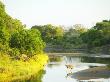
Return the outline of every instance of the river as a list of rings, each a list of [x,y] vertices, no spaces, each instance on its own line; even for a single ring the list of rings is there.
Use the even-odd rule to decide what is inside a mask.
[[[73,76],[78,77],[74,74],[83,70],[90,69],[88,68],[100,67],[104,67],[110,64],[110,59],[109,55],[94,56],[88,55],[90,56],[77,56],[65,54],[66,55],[56,55],[50,54],[49,57],[50,60],[47,65],[45,69],[39,72],[36,76],[31,78],[27,80],[24,81],[29,82],[110,82],[110,74],[104,75],[103,74],[100,78],[99,76],[94,79],[92,79],[92,77],[88,75],[89,77],[89,79],[78,79],[71,76]],[[70,68],[72,67],[72,69],[70,69],[65,66],[66,65],[70,65]],[[23,81],[25,80],[21,81],[21,82],[25,82]],[[105,71],[104,73],[106,73]]]

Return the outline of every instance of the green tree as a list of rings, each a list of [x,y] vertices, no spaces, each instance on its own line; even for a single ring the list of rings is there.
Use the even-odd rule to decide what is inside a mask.
[[[20,30],[19,32],[15,32],[11,37],[10,42],[10,47],[12,48],[16,48],[21,51],[19,52],[22,54],[26,54],[30,56],[31,56],[37,53],[40,53],[43,49],[45,45],[45,44],[41,38],[40,32],[39,31],[34,29],[35,30],[31,29],[33,30],[29,30],[23,29],[25,30]]]
[[[5,27],[1,26],[0,27],[0,52],[7,53],[7,52],[9,48],[9,38],[10,36]]]
[[[60,43],[61,41],[62,36],[63,38],[64,30],[59,26],[54,26],[50,24],[46,24],[48,25],[38,26],[36,25],[31,28],[34,29],[38,29],[41,33],[43,39],[46,43],[51,44]]]
[[[0,1],[0,11],[4,12],[5,11],[5,7],[3,3]]]
[[[0,4],[0,26],[3,26],[8,30],[9,34],[13,33],[14,32],[25,28],[25,25],[21,25],[23,24],[19,21],[20,20],[14,19],[8,15],[5,11],[5,7],[3,3],[1,1]]]
[[[103,43],[104,39],[103,38],[104,36],[102,31],[93,29],[91,29],[81,35],[83,42],[87,44],[89,48],[90,47],[101,46]]]
[[[76,24],[72,26],[74,27],[74,29],[80,34],[86,32],[88,30],[81,24]]]
[[[9,34],[6,29],[5,27],[1,26],[0,27],[0,42],[1,44],[6,45],[8,42],[9,44]]]
[[[106,20],[104,20],[101,22],[96,23],[96,24],[93,28],[97,30],[110,30],[110,21]]]
[[[102,38],[104,38],[104,42],[102,43],[106,44],[110,44],[110,20],[104,20],[101,22],[96,23],[96,24],[93,28],[97,30],[101,30],[103,33],[104,37]]]

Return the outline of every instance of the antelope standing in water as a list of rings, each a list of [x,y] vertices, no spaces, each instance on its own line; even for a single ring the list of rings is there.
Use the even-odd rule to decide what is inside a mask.
[[[65,65],[67,69],[68,74],[69,73],[72,73],[73,65],[69,64],[67,65]]]
[[[69,64],[70,65],[64,65],[68,68],[66,69],[73,69],[73,65]]]
[[[73,65],[71,64],[67,64],[65,65],[67,69],[67,73],[66,78],[68,78],[72,73]]]
[[[65,62],[66,64],[65,65],[67,69],[67,75],[73,72],[72,71],[72,70],[74,66],[72,65],[72,61],[71,57],[68,57],[64,56]]]

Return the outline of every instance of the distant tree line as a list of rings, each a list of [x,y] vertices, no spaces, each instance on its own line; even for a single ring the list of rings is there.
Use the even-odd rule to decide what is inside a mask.
[[[84,43],[86,43],[88,47],[95,47],[99,46],[108,45],[110,44],[110,20],[104,20],[101,22],[95,23],[97,24],[86,32],[82,34],[81,33],[81,37]]]
[[[70,28],[67,30],[63,29],[63,27],[61,26],[54,26],[50,24],[46,25],[38,25],[32,26],[31,30],[32,29],[38,29],[41,33],[41,35],[44,41],[46,42],[47,46],[49,46],[49,45],[54,47],[55,48],[62,48],[66,49],[77,48],[77,49],[81,48],[90,49],[103,46],[108,45],[110,45],[110,20],[104,20],[101,22],[96,23],[96,25],[89,29],[85,28],[83,25],[79,24],[74,25]]]
[[[74,49],[72,48],[79,49],[90,49],[107,45],[110,45],[110,20],[104,20],[101,22],[96,23],[96,25],[89,29],[85,28],[83,25],[79,24],[74,25],[70,28],[66,30],[61,26],[55,26],[50,24],[44,25],[36,25],[31,27],[33,28],[29,29],[26,29],[26,25],[23,25],[19,20],[15,19],[14,19],[8,15],[5,11],[5,7],[3,3],[1,1],[0,3],[0,51],[1,53],[5,53],[14,56],[24,54],[31,56],[37,53],[39,53],[43,51],[44,47],[62,48],[67,49]]]

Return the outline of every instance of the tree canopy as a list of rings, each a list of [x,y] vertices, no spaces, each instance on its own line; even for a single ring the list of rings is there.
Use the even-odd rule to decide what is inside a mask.
[[[0,51],[12,56],[25,54],[31,56],[37,53],[38,53],[42,52],[44,47],[45,47],[45,44],[42,39],[41,36],[40,32],[36,29],[37,30],[27,29],[25,28],[26,26],[22,24],[22,22],[20,20],[14,19],[5,12],[5,7],[3,3],[1,1],[0,4]]]

